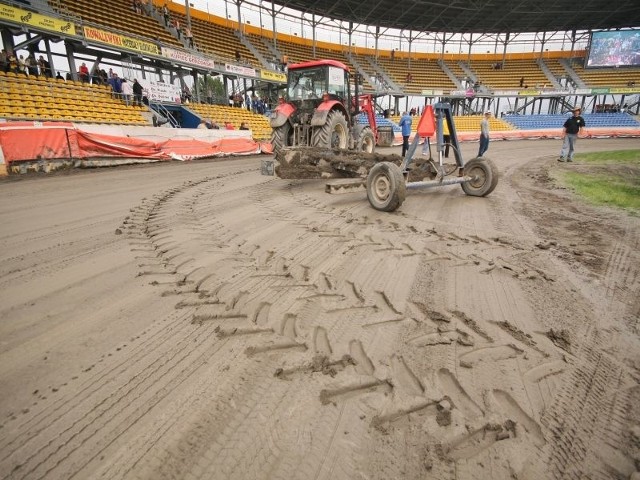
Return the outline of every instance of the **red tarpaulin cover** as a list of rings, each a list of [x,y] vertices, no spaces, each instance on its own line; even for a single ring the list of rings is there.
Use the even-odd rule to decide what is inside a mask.
[[[190,160],[216,156],[257,154],[271,146],[259,144],[249,137],[233,137],[212,139],[208,141],[192,139],[164,139],[156,141],[127,136],[121,136],[92,133],[77,129],[72,123],[54,122],[11,122],[0,126],[0,142],[6,162],[27,160],[78,159],[113,159],[178,160]]]
[[[75,130],[75,138],[82,158],[101,157],[151,158],[164,159],[169,158],[159,147],[157,143],[152,141],[131,137],[124,137],[84,132],[80,130]]]

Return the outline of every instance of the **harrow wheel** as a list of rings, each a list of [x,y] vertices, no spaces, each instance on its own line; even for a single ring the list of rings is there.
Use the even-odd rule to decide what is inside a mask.
[[[401,206],[406,197],[406,186],[403,174],[398,166],[390,162],[379,162],[374,165],[369,172],[366,183],[367,195],[369,201],[372,207],[377,210],[386,212],[390,212],[394,211]]]
[[[464,167],[464,172],[466,176],[472,177],[472,180],[461,184],[462,189],[467,195],[474,196],[485,196],[491,193],[497,185],[498,181],[498,171],[495,165],[490,159],[477,157],[466,163]]]

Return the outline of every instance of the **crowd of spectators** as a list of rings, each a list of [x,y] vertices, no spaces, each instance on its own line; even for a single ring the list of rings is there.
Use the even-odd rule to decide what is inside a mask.
[[[12,51],[3,49],[0,53],[0,69],[6,73],[11,72],[18,74],[22,74],[30,76],[39,76],[52,77],[52,70],[49,62],[41,55],[36,60],[34,52],[30,52],[25,59],[23,54],[18,56]]]

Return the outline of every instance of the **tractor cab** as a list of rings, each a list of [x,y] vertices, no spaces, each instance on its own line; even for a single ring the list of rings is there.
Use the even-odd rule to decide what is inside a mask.
[[[288,70],[287,100],[298,105],[308,101],[315,106],[326,100],[336,100],[343,104],[348,104],[347,99],[350,93],[349,82],[349,72],[347,67],[341,63],[329,60],[323,60],[291,65]]]

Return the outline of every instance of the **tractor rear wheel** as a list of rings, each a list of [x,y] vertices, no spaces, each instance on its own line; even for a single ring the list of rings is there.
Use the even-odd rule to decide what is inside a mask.
[[[466,194],[472,196],[485,196],[491,193],[497,185],[498,181],[498,171],[495,165],[490,159],[477,157],[466,163],[464,167],[464,172],[465,176],[474,177],[471,181],[462,183],[461,187]]]
[[[375,137],[371,128],[365,126],[361,131],[358,137],[356,147],[358,151],[369,153],[374,153],[375,149]]]
[[[313,134],[312,145],[316,147],[335,149],[344,149],[348,148],[348,125],[345,117],[339,110],[333,110],[328,114],[326,124],[316,129]]]
[[[273,129],[271,139],[271,143],[273,150],[273,154],[275,155],[281,150],[286,147],[291,146],[292,142],[292,132],[290,123],[288,121],[281,126]]]
[[[379,162],[374,165],[369,172],[366,183],[367,195],[369,202],[374,209],[381,211],[390,212],[394,211],[401,206],[406,197],[406,184],[402,172],[398,166],[390,162]]]

